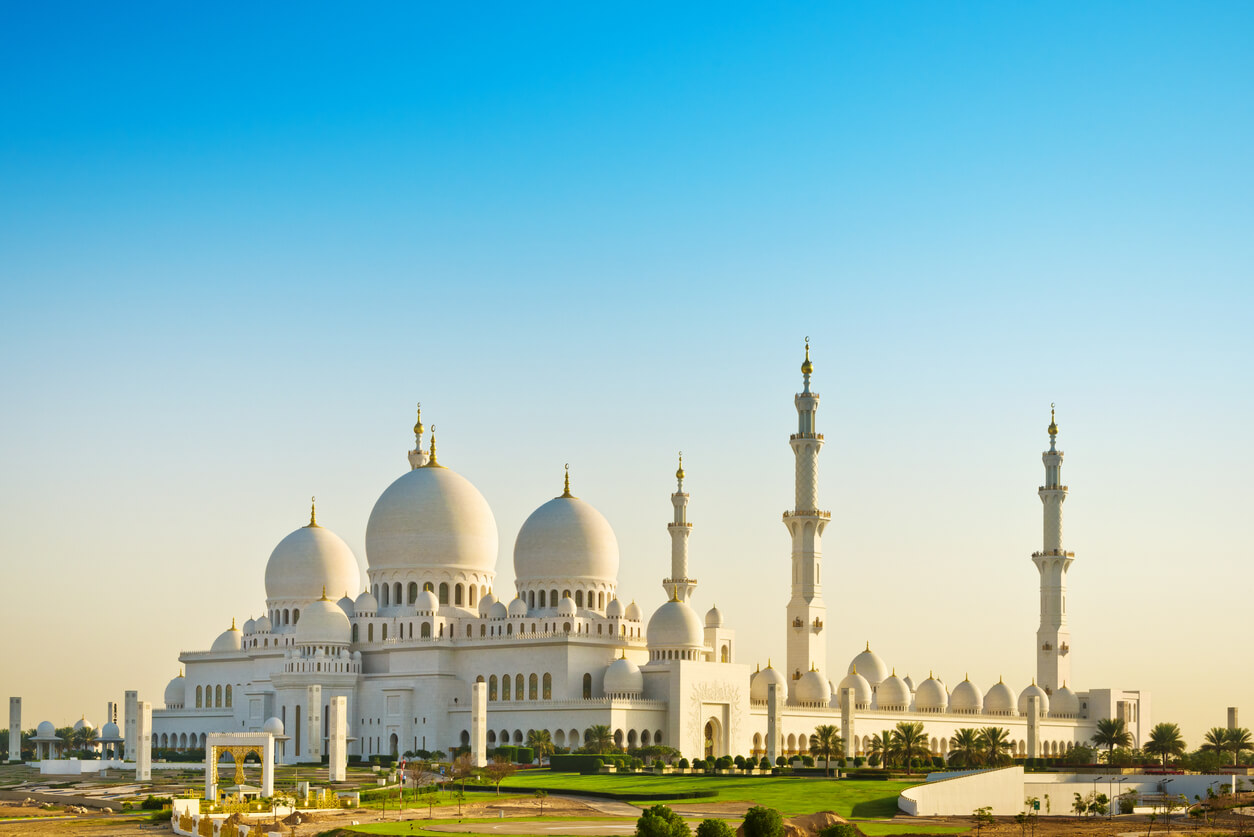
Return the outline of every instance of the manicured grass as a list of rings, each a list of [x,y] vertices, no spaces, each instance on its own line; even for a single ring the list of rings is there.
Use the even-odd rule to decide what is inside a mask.
[[[696,790],[714,790],[718,796],[706,800],[676,799],[673,804],[699,804],[703,801],[714,802],[746,801],[778,809],[786,816],[830,810],[844,817],[881,818],[893,817],[897,812],[897,798],[901,791],[919,783],[864,780],[833,780],[805,777],[752,777],[624,775],[585,775],[534,770],[518,773],[506,782],[511,788],[542,787],[558,793],[563,790],[575,793],[586,791],[618,793],[679,794]]]
[[[409,822],[360,824],[351,828],[352,833],[387,835],[416,835],[420,837],[501,837],[497,834],[450,833],[427,830],[421,823]],[[964,827],[943,827],[932,825],[913,825],[901,823],[873,823],[859,822],[858,825],[868,837],[887,837],[891,835],[930,834],[961,834],[969,830]],[[521,821],[560,821],[566,819],[573,821],[586,822],[597,818],[564,818],[511,818],[512,822]],[[498,822],[498,820],[465,820],[462,822]],[[588,831],[580,829],[579,835],[586,835]]]

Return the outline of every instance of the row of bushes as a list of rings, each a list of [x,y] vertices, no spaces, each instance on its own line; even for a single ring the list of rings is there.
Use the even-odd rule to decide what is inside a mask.
[[[518,764],[531,764],[535,759],[534,749],[529,747],[513,745],[503,745],[493,750],[489,750],[487,754],[490,757],[500,757],[508,759],[510,762]]]

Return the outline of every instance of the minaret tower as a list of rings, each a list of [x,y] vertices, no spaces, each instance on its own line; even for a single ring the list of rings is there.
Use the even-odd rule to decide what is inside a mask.
[[[1064,550],[1062,532],[1062,508],[1069,488],[1061,483],[1061,466],[1064,453],[1056,448],[1057,427],[1051,403],[1051,422],[1048,428],[1050,447],[1042,456],[1046,474],[1045,484],[1037,490],[1043,505],[1043,550],[1032,555],[1040,575],[1040,624],[1037,634],[1037,670],[1036,683],[1051,694],[1070,679],[1069,643],[1070,637],[1066,614],[1066,578],[1068,570],[1074,559],[1074,553]]]
[[[819,402],[819,394],[810,392],[810,379],[813,369],[809,354],[809,343],[807,337],[805,359],[801,367],[803,375],[803,391],[794,397],[799,419],[798,432],[789,437],[795,456],[795,509],[783,513],[783,522],[789,530],[792,542],[791,565],[791,597],[787,607],[787,672],[789,679],[789,699],[794,701],[796,681],[813,667],[824,670],[826,663],[826,644],[824,631],[825,607],[821,595],[821,536],[831,516],[829,512],[819,510],[817,500],[817,465],[819,452],[823,445],[823,436],[815,432],[815,416]]]
[[[690,598],[697,585],[696,579],[688,578],[688,539],[692,525],[687,519],[686,513],[689,497],[683,490],[683,482],[685,475],[683,468],[682,451],[679,455],[679,466],[675,474],[678,484],[677,491],[670,496],[674,510],[673,520],[667,527],[672,540],[671,574],[669,578],[664,579],[663,586],[670,600],[686,601]]]
[[[417,420],[413,430],[415,437],[415,449],[408,452],[408,458],[411,465],[411,470],[420,468],[426,465],[429,458],[428,454],[423,448],[423,444],[422,437],[424,432],[424,428],[421,419],[421,406],[419,402],[417,406]]]

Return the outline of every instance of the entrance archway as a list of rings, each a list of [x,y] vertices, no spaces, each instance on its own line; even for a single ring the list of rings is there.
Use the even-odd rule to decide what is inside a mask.
[[[705,758],[718,758],[725,754],[722,751],[722,732],[721,723],[715,718],[710,717],[706,722],[703,732]]]
[[[397,733],[390,734],[389,743],[389,750],[392,758],[397,758],[399,754],[399,742]]]

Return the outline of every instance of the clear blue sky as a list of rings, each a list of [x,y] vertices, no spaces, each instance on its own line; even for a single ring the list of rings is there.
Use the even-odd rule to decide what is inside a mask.
[[[499,588],[510,591],[512,538],[528,512],[559,491],[562,463],[617,530],[624,555],[622,593],[651,607],[661,600],[674,451],[687,451],[699,607],[716,600],[741,633],[741,660],[782,656],[788,544],[777,514],[791,502],[790,433],[802,337],[813,337],[826,436],[820,496],[835,514],[827,539],[832,671],[870,640],[899,671],[1027,684],[1036,620],[1040,461],[1049,402],[1059,402],[1066,462],[1076,685],[1150,688],[1156,717],[1183,722],[1192,743],[1234,703],[1254,713],[1254,675],[1232,661],[1249,594],[1254,230],[1254,7],[1249,4],[589,4],[517,6],[250,4],[7,4],[0,11],[0,538],[5,588],[22,596],[0,614],[6,688],[27,697],[28,722],[95,714],[129,687],[157,698],[180,649],[204,648],[229,621],[262,611],[261,573],[271,546],[303,520],[308,495],[364,562],[364,524],[373,500],[402,469],[415,400],[440,429],[441,459],[473,479],[494,507],[502,535]]]

